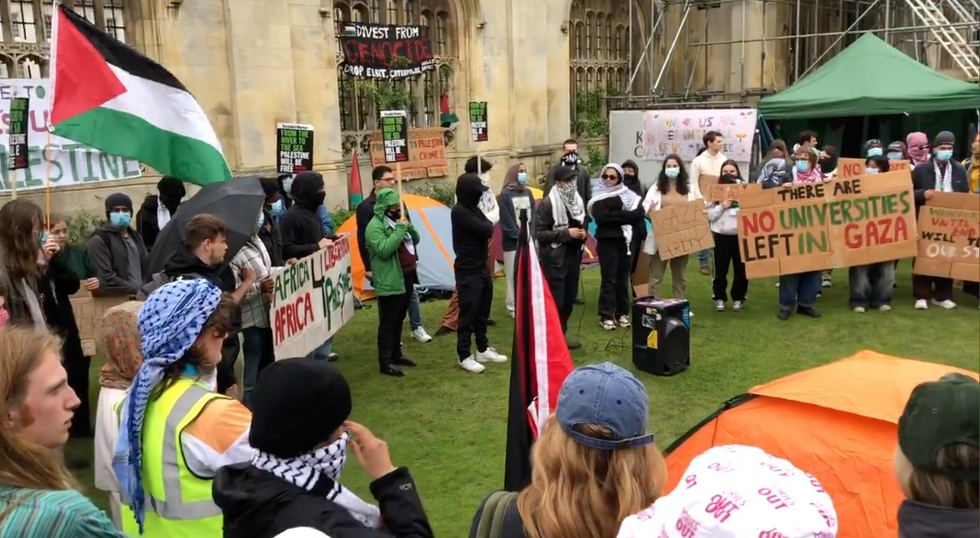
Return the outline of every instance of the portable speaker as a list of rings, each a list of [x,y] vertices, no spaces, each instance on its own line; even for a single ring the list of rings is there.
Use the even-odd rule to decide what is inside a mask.
[[[633,302],[633,363],[637,369],[658,376],[671,376],[687,370],[690,365],[690,313],[688,300],[657,300],[651,297],[640,297]]]

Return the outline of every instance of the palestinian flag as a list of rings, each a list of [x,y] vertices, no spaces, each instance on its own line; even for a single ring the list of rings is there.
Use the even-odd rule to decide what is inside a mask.
[[[534,244],[530,239],[526,212],[522,212],[519,242],[517,252],[515,284],[515,299],[516,315],[509,395],[504,490],[519,491],[531,482],[530,448],[545,421],[554,411],[561,386],[567,376],[573,369],[570,354],[564,339],[557,309],[541,268]]]
[[[54,134],[92,147],[100,151],[140,161],[162,174],[200,185],[223,182],[232,177],[214,130],[201,107],[180,81],[163,67],[101,31],[82,17],[61,5],[57,5],[52,25],[50,73],[51,87],[50,123]]]

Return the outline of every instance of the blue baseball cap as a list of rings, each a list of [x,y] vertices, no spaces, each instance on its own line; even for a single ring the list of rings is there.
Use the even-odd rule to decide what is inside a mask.
[[[557,422],[565,433],[579,444],[599,450],[613,450],[643,446],[654,442],[654,435],[646,433],[648,418],[648,398],[644,387],[629,371],[607,362],[578,368],[569,374],[563,384],[558,397],[555,414]],[[609,429],[613,435],[612,439],[594,438],[577,431],[574,427],[585,424],[595,424]]]

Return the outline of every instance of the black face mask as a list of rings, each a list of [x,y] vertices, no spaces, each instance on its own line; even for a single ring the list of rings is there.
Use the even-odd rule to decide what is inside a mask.
[[[630,181],[635,180],[636,176],[635,173],[630,173],[626,172],[628,173],[624,173],[624,181]]]
[[[314,204],[318,207],[324,203],[325,197],[325,192],[319,192],[314,195],[313,198],[316,203]]]
[[[401,212],[400,210],[397,210],[393,211],[388,211],[386,212],[386,216],[390,219],[394,221],[398,221],[401,217]]]
[[[720,181],[721,184],[738,184],[738,178],[731,174],[725,174],[721,176]]]

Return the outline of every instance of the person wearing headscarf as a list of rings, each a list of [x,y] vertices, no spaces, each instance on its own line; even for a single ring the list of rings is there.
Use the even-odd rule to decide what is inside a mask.
[[[763,189],[776,188],[791,180],[791,176],[788,173],[788,160],[781,158],[771,158],[763,167],[756,181]]]
[[[363,426],[348,420],[352,410],[351,390],[342,374],[326,363],[305,358],[280,360],[265,371],[254,393],[254,412],[249,440],[256,451],[250,462],[223,467],[214,480],[213,495],[224,516],[224,538],[272,538],[287,530],[304,526],[324,533],[333,538],[431,538],[433,534],[412,476],[406,468],[393,466],[385,444]],[[368,486],[378,505],[364,500],[340,482],[350,452],[372,481]]]
[[[928,163],[931,156],[931,147],[929,143],[928,137],[925,133],[919,132],[911,132],[906,139],[906,144],[907,152],[913,168],[918,165]]]
[[[566,336],[566,344],[570,350],[579,349],[582,344],[569,340],[567,335],[568,321],[573,309],[579,286],[581,258],[587,236],[586,227],[587,216],[585,203],[579,191],[577,182],[578,172],[574,167],[564,166],[554,170],[555,185],[544,197],[536,212],[535,227],[535,238],[539,245],[539,257],[542,271],[547,281],[558,312],[563,332]]]
[[[137,318],[143,361],[124,400],[121,404],[121,422],[113,459],[113,469],[120,483],[124,532],[130,536],[148,538],[170,538],[182,536],[221,536],[223,523],[220,510],[214,503],[211,492],[213,478],[221,466],[250,461],[255,453],[247,441],[252,415],[239,401],[216,393],[216,368],[222,357],[222,344],[231,329],[234,301],[205,279],[170,282],[150,295],[140,309]]]
[[[917,216],[920,208],[938,193],[969,193],[969,182],[966,171],[962,164],[952,158],[955,144],[955,137],[952,132],[944,131],[937,134],[933,142],[933,152],[931,158],[926,162],[915,166],[911,173]],[[915,299],[914,308],[920,310],[928,309],[930,304],[946,309],[954,309],[957,305],[952,301],[953,293],[953,283],[952,279],[913,274],[913,294]]]
[[[625,185],[623,169],[617,163],[609,163],[601,171],[600,178],[593,184],[592,197],[587,206],[588,213],[596,224],[595,236],[601,276],[598,305],[599,321],[603,330],[615,330],[617,326],[624,329],[630,326],[629,310],[631,259],[636,253],[632,250],[634,230],[644,226],[644,216],[640,196]]]
[[[491,270],[488,266],[489,252],[489,242],[493,235],[494,221],[488,217],[483,204],[489,189],[478,174],[465,173],[457,179],[456,190],[457,202],[452,209],[451,214],[453,247],[455,254],[454,268],[456,280],[456,294],[458,298],[457,352],[459,368],[471,373],[480,373],[485,369],[483,363],[506,363],[507,357],[497,352],[489,343],[487,329],[493,298],[493,282]],[[476,347],[476,354],[472,353],[473,342]]]
[[[108,310],[101,321],[101,339],[105,347],[104,360],[99,379],[100,388],[97,406],[94,447],[94,484],[97,489],[106,493],[109,499],[110,516],[117,529],[122,530],[120,487],[112,468],[112,459],[119,432],[119,418],[115,408],[123,400],[142,362],[142,355],[140,351],[140,336],[137,325],[137,315],[141,304],[137,302],[128,302]]]
[[[170,176],[164,176],[157,184],[157,195],[147,195],[136,216],[136,230],[142,237],[147,251],[151,251],[160,232],[172,219],[186,194],[186,189],[182,181]]]
[[[509,315],[513,318],[515,314],[514,278],[516,267],[516,260],[518,244],[522,219],[526,219],[529,226],[533,225],[535,206],[534,197],[526,187],[528,179],[527,167],[523,162],[511,167],[505,176],[503,186],[497,198],[497,204],[500,209],[501,244],[503,255],[503,268],[507,284],[506,295],[506,307]]]
[[[756,447],[736,445],[714,446],[693,459],[683,474],[682,486],[655,501],[648,509],[624,519],[617,538],[650,538],[658,536],[682,536],[690,538],[751,538],[768,537],[791,538],[834,538],[839,530],[839,520],[832,499],[815,477],[788,461],[777,458]],[[662,532],[665,527],[671,528],[669,533]]]

